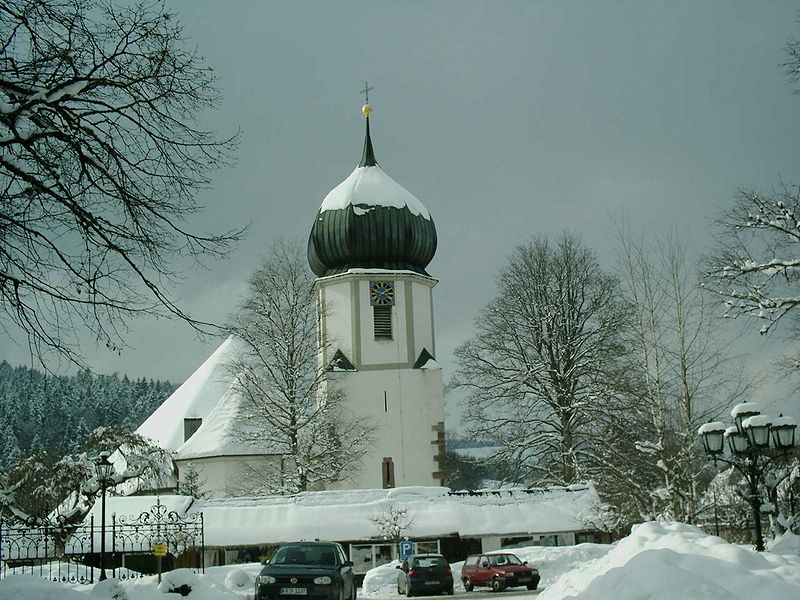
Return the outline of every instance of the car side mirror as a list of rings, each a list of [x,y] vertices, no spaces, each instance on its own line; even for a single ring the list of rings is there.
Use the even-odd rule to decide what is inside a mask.
[[[402,570],[402,566],[400,565],[398,565],[397,564],[396,569],[398,569]]]
[[[354,563],[352,561],[348,560],[344,562],[342,566],[347,567],[353,567],[354,565]]]
[[[260,564],[264,566],[266,566],[268,564],[268,560],[265,559],[265,560],[260,561]]]
[[[528,561],[522,561],[524,562],[521,564],[526,565],[528,564]]]

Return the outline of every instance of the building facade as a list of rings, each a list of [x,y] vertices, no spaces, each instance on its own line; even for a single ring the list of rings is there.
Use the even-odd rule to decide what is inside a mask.
[[[316,216],[309,239],[307,259],[317,278],[314,289],[318,299],[322,363],[330,369],[330,385],[344,393],[345,406],[372,428],[372,442],[359,467],[348,480],[329,486],[334,489],[370,489],[417,485],[444,485],[444,420],[442,374],[435,358],[433,289],[437,282],[425,269],[435,254],[437,237],[433,218],[421,202],[387,175],[376,162],[369,130],[370,107],[365,105],[366,133],[362,160],[353,172],[326,196]]]

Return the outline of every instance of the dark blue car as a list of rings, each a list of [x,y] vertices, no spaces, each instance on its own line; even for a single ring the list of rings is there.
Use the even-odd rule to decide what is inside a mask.
[[[404,593],[409,597],[416,595],[426,595],[437,593],[453,594],[453,580],[452,573],[449,563],[443,556],[436,554],[420,554],[410,556],[396,568],[400,570],[397,580],[397,590],[400,595]]]
[[[294,542],[281,545],[270,559],[264,562],[264,567],[255,582],[255,600],[305,599],[322,600],[356,600],[356,584],[352,569],[353,563],[348,560],[341,545],[334,542]]]

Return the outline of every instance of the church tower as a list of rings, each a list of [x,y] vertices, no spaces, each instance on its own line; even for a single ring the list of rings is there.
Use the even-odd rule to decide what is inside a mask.
[[[374,427],[372,443],[361,461],[361,468],[348,479],[331,487],[361,489],[419,485],[444,485],[444,424],[442,373],[434,358],[436,354],[432,289],[438,282],[425,271],[435,252],[437,240],[434,222],[421,202],[387,175],[376,162],[370,135],[370,105],[362,108],[367,125],[362,159],[354,171],[325,197],[316,216],[308,242],[308,261],[317,278],[314,287],[320,309],[321,361],[330,368],[332,382],[344,393],[347,409]]]

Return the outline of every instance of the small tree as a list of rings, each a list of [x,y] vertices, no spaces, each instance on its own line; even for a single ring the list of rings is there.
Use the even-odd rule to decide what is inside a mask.
[[[278,241],[258,270],[251,276],[247,295],[239,310],[231,317],[228,330],[241,341],[242,349],[229,365],[235,389],[242,397],[247,417],[238,433],[240,439],[261,449],[266,453],[281,457],[279,461],[260,466],[248,465],[254,492],[290,493],[307,490],[316,485],[343,480],[357,467],[363,450],[370,442],[372,428],[362,420],[348,413],[342,406],[340,393],[328,380],[328,370],[318,362],[320,353],[317,324],[317,306],[311,291],[313,280],[300,245]]]
[[[382,506],[380,510],[370,515],[369,519],[375,526],[377,530],[377,537],[380,539],[390,541],[396,545],[403,539],[404,535],[412,526],[415,521],[415,517],[411,515],[408,508],[402,505],[398,505],[393,503],[389,503]]]
[[[186,468],[182,477],[179,481],[177,490],[179,494],[186,495],[199,499],[208,497],[208,493],[204,488],[206,484],[206,480],[202,478],[193,464],[189,463]]]
[[[84,329],[111,350],[120,350],[126,319],[143,314],[166,314],[202,326],[172,302],[162,286],[176,274],[169,261],[181,255],[193,259],[224,254],[236,234],[192,233],[182,222],[199,208],[194,194],[211,186],[210,171],[229,163],[236,136],[222,139],[197,127],[196,117],[220,101],[212,73],[195,51],[186,48],[180,25],[160,2],[137,2],[121,8],[108,0],[9,0],[0,4],[0,271],[0,324],[18,326],[40,361],[49,350],[80,363],[75,332]]]

